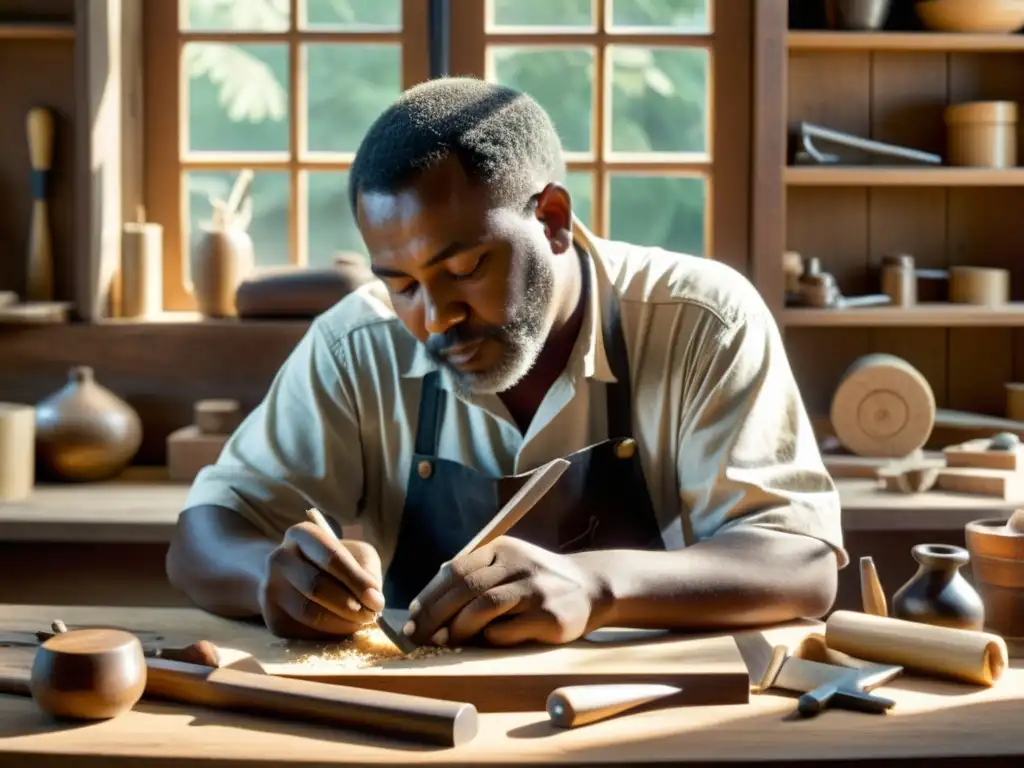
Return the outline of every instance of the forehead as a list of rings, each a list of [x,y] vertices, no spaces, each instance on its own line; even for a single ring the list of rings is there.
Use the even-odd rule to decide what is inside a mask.
[[[468,177],[462,165],[457,160],[448,159],[420,174],[404,188],[394,193],[368,192],[357,195],[356,222],[367,245],[372,261],[379,265],[422,255],[426,258],[453,243],[471,243],[496,236],[503,215],[493,207],[485,189]]]

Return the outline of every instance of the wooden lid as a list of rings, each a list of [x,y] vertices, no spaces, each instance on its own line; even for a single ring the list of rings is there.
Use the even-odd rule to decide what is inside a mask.
[[[1018,118],[1018,108],[1016,102],[1006,101],[977,101],[948,106],[944,111],[946,124],[979,123],[1016,123]]]

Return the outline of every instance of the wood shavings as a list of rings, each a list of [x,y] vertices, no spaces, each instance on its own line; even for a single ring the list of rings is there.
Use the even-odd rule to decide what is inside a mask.
[[[319,647],[316,651],[304,653],[295,660],[295,664],[310,665],[330,664],[332,668],[351,669],[360,669],[376,667],[387,661],[407,659],[414,660],[428,659],[463,651],[460,647],[432,646],[422,646],[407,655],[400,651],[377,626],[371,626],[358,631],[349,639],[342,642]]]

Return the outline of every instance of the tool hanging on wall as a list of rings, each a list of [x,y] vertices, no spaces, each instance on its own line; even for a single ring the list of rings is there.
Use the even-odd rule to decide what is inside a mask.
[[[52,302],[54,290],[54,268],[47,196],[47,179],[52,166],[54,135],[54,116],[52,111],[43,107],[29,109],[26,119],[26,128],[31,168],[30,184],[32,203],[31,225],[27,254],[27,270],[26,293],[27,301]]]

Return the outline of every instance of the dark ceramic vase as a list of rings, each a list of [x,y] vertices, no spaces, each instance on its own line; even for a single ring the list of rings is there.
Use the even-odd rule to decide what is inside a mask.
[[[891,615],[895,618],[932,625],[982,631],[984,624],[984,608],[980,596],[960,572],[961,568],[969,562],[970,556],[967,550],[961,547],[936,544],[920,544],[912,548],[912,555],[919,565],[917,573],[893,595]]]

